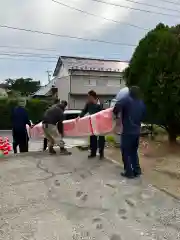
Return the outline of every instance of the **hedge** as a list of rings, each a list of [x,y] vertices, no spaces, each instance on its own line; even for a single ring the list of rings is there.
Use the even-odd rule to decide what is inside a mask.
[[[50,101],[43,100],[37,99],[31,99],[26,101],[26,107],[29,117],[29,119],[35,124],[41,121],[44,111],[53,103]],[[11,129],[12,125],[11,120],[11,113],[14,107],[17,106],[18,99],[0,99],[0,129],[3,130],[7,129]]]

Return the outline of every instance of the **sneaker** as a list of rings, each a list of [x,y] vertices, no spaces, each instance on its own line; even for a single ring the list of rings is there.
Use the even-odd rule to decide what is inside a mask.
[[[63,155],[72,155],[72,153],[67,150],[68,149],[62,148],[60,150],[60,154]]]
[[[100,154],[99,157],[100,160],[103,160],[104,158],[104,154]]]
[[[49,149],[49,153],[53,155],[57,153],[56,152],[53,147],[50,147]]]
[[[91,154],[87,157],[90,159],[95,158],[97,156],[93,154]]]
[[[140,166],[139,168],[137,168],[134,172],[135,177],[139,177],[143,174],[142,173]]]
[[[130,175],[125,172],[122,172],[121,175],[123,177],[131,179],[135,178],[135,176],[134,175]]]
[[[140,177],[142,174],[142,172],[137,172],[139,173],[134,173],[135,178],[136,177]]]

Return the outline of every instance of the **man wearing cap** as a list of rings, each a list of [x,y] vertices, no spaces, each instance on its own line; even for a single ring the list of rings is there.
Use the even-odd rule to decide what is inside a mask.
[[[65,148],[63,139],[64,133],[63,129],[64,111],[67,105],[67,102],[65,101],[61,101],[61,103],[56,104],[51,107],[48,109],[46,111],[44,115],[42,123],[43,123],[43,128],[45,137],[48,141],[49,149],[49,153],[52,154],[56,154],[56,150],[55,152],[54,147],[55,144],[59,145],[60,149],[60,153],[66,155],[70,155],[71,153]]]

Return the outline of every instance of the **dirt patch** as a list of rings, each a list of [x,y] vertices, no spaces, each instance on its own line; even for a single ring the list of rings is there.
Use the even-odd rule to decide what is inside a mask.
[[[180,199],[180,145],[178,144],[174,145],[170,145],[167,141],[161,140],[152,141],[152,140],[146,138],[142,138],[140,142],[139,152],[140,162],[144,175],[144,176],[150,183],[154,185],[158,188],[174,196],[175,197]],[[122,166],[122,161],[120,151],[119,149],[111,147],[111,148],[106,149],[106,155],[107,157],[116,161]]]

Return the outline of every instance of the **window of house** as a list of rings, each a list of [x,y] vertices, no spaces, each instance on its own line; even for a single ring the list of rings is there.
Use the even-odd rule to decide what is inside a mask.
[[[87,76],[86,80],[85,78],[84,81],[84,85],[87,86],[96,86],[96,79],[92,76]]]
[[[124,79],[123,80],[123,76],[120,76],[120,85],[122,83]]]
[[[112,86],[112,87],[116,86],[120,86],[121,82],[121,80],[117,78],[118,79],[109,79],[108,82],[108,86]]]
[[[103,78],[99,78],[97,81],[97,86],[106,86],[108,81],[108,80]]]

